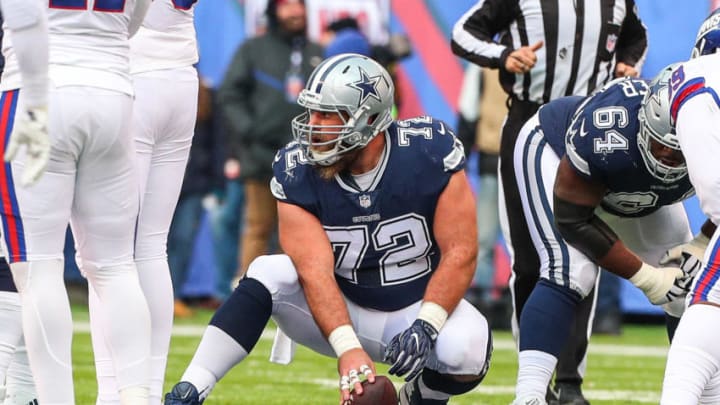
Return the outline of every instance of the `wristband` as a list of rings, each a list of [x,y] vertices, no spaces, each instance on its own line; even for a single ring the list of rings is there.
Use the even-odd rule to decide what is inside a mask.
[[[333,330],[328,337],[328,341],[338,357],[350,350],[358,348],[362,348],[362,346],[352,326],[348,325],[341,325]]]
[[[428,323],[432,326],[439,332],[442,327],[446,321],[448,316],[448,312],[444,308],[438,304],[431,302],[426,301],[422,303],[417,318],[422,320]]]
[[[639,288],[644,290],[644,289],[653,284],[653,280],[656,278],[656,274],[658,270],[652,266],[647,264],[643,262],[641,266],[635,274],[628,279],[632,284]]]

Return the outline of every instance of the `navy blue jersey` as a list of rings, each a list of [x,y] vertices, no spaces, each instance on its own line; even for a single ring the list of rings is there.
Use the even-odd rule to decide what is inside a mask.
[[[5,258],[0,256],[0,291],[11,292],[17,292],[16,286],[15,286],[9,266]]]
[[[681,201],[691,196],[694,192],[688,176],[671,183],[666,183],[654,177],[646,168],[637,141],[639,129],[638,113],[642,99],[648,88],[647,81],[627,78],[613,81],[591,96],[580,101],[576,98],[560,99],[544,106],[540,111],[540,122],[545,138],[559,156],[567,155],[571,165],[580,176],[600,182],[608,188],[601,206],[612,214],[628,217],[644,216],[656,211],[659,207]]]
[[[338,285],[347,298],[361,306],[386,311],[393,311],[407,306],[421,299],[431,275],[439,263],[440,253],[433,234],[433,222],[438,199],[453,174],[465,167],[464,151],[460,142],[445,124],[429,117],[421,117],[410,120],[398,121],[389,127],[386,134],[386,147],[371,185],[365,190],[360,190],[350,175],[340,175],[331,180],[323,180],[312,165],[308,163],[298,143],[292,142],[277,153],[273,166],[274,176],[270,187],[278,200],[300,206],[318,218],[322,224],[331,242],[335,257],[335,274]]]

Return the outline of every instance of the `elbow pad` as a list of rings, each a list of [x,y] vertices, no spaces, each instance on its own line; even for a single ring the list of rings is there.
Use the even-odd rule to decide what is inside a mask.
[[[617,240],[617,236],[607,224],[594,213],[595,207],[579,205],[560,198],[554,195],[554,214],[555,224],[564,240],[584,254],[594,262],[596,262],[607,254]]]

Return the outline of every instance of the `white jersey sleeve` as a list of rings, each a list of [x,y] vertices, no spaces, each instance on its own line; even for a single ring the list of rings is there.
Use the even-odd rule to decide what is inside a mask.
[[[0,4],[4,17],[3,29],[5,33],[5,39],[3,43],[3,54],[6,59],[6,67],[1,81],[2,91],[16,89],[22,86],[26,105],[32,107],[45,106],[47,102],[48,80],[48,38],[47,17],[41,0],[0,0]]]
[[[136,2],[135,0],[48,0],[48,12],[50,43],[50,78],[56,87],[71,86],[89,86],[113,90],[133,94],[133,89],[129,73],[129,24]]]
[[[671,77],[671,111],[682,152],[686,159],[690,179],[696,191],[703,212],[715,223],[720,223],[720,179],[717,175],[716,163],[720,150],[720,54],[716,53],[685,62],[675,69]]]
[[[131,50],[131,73],[140,73],[149,71],[187,67],[199,62],[196,35],[194,24],[194,6],[198,0],[154,0],[137,34],[130,39]]]

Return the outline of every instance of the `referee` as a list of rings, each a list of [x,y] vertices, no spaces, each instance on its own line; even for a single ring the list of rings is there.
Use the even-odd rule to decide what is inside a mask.
[[[520,128],[545,102],[568,95],[587,95],[616,77],[637,76],[647,48],[646,29],[640,20],[633,0],[480,0],[460,18],[453,28],[451,47],[456,55],[481,66],[500,69],[500,83],[509,96],[509,111],[502,133],[500,153],[501,201],[504,193],[504,212],[500,217],[508,217],[504,232],[511,249],[513,277],[510,284],[514,299],[515,319],[518,323],[523,306],[539,278],[539,259],[526,225],[513,167],[513,151]],[[587,405],[580,388],[585,366],[585,357],[589,335],[589,324],[595,293],[591,293],[578,307],[572,342],[560,356],[556,371],[555,389],[560,392],[557,400],[549,389],[548,401],[552,404]]]

